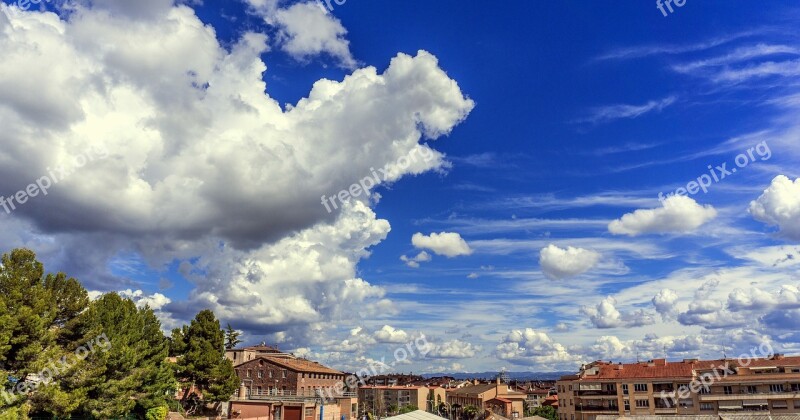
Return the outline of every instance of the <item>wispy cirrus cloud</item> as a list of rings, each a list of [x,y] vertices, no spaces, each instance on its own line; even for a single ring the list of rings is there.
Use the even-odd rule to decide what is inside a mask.
[[[693,52],[708,50],[731,42],[740,39],[755,36],[765,31],[762,30],[751,30],[713,38],[706,41],[685,45],[666,44],[656,45],[648,45],[622,48],[614,49],[596,58],[596,60],[620,60],[640,58],[656,55],[672,55]]]
[[[651,112],[659,112],[673,104],[677,101],[678,97],[673,95],[657,100],[652,100],[642,104],[615,104],[593,108],[587,116],[578,120],[579,123],[590,123],[595,124],[608,122],[621,119],[634,119]]]
[[[704,68],[731,64],[753,59],[781,54],[785,54],[796,55],[800,54],[800,49],[792,46],[759,43],[759,44],[740,47],[729,53],[724,55],[673,65],[672,69],[681,73],[687,73]]]

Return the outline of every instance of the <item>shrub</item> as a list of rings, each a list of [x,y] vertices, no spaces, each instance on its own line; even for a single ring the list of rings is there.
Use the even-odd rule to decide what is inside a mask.
[[[165,420],[168,414],[168,408],[165,406],[161,406],[159,407],[155,407],[148,410],[147,411],[145,416],[146,420]]]

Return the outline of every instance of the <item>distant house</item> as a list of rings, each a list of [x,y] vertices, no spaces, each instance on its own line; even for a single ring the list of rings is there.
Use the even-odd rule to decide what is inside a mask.
[[[469,405],[476,407],[483,412],[495,413],[501,416],[509,418],[520,418],[523,414],[523,402],[527,398],[526,394],[514,390],[507,384],[502,383],[498,377],[494,383],[466,386],[448,391],[447,394],[447,403],[452,411],[457,413],[462,408]]]

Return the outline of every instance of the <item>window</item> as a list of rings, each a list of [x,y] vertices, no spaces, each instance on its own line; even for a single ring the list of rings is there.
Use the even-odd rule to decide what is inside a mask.
[[[714,404],[712,403],[700,403],[700,410],[703,411],[713,411],[714,409]]]
[[[704,386],[700,388],[698,393],[702,395],[705,395],[710,394],[710,388],[706,386]]]
[[[628,384],[622,384],[622,386],[623,394],[627,395],[629,392],[628,388]]]
[[[624,407],[625,411],[630,411],[630,400],[626,399],[624,401]]]
[[[749,394],[756,394],[757,392],[757,386],[752,385],[748,385],[747,387],[747,391],[745,391]]]
[[[249,378],[251,377],[251,370],[249,369],[247,369],[247,372],[246,377]]]
[[[611,383],[607,383],[606,385],[605,383],[605,390],[608,392],[616,392],[616,384]]]
[[[286,370],[282,370],[282,378],[285,378],[283,379],[287,378],[287,372]]]
[[[800,392],[800,384],[796,383],[795,384],[791,384],[791,390],[794,392]]]
[[[723,389],[725,395],[729,395],[733,394],[733,391],[732,386],[724,386]]]
[[[261,395],[262,393],[262,388],[261,386],[257,386],[256,389],[256,395]]]
[[[258,377],[259,379],[263,378],[263,372],[264,371],[260,370],[258,372]]]
[[[776,393],[784,392],[784,385],[782,384],[771,384],[770,387],[770,392],[778,392]]]
[[[787,409],[788,407],[788,401],[784,400],[779,400],[781,401],[774,401],[773,404],[773,409]]]
[[[648,388],[648,385],[646,384],[635,384],[634,386],[635,392],[647,392]]]
[[[794,408],[796,409],[800,408],[800,400],[794,400]]]
[[[645,399],[637,399],[636,402],[636,407],[639,408],[646,408],[650,406],[649,404],[649,400]]]
[[[273,371],[271,370],[269,370],[268,374],[269,378],[273,378]]]

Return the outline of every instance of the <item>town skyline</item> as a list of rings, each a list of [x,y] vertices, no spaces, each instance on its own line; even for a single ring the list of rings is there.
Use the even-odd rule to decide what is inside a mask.
[[[101,0],[1,1],[0,13],[0,247],[31,249],[49,270],[78,278],[92,300],[112,291],[152,309],[166,333],[190,322],[200,310],[211,310],[223,325],[232,324],[245,344],[269,343],[296,355],[350,372],[386,359],[394,370],[431,373],[511,371],[568,372],[590,362],[737,357],[766,342],[778,353],[800,354],[800,45],[796,33],[800,7],[783,0],[766,5],[736,0],[721,5],[698,1],[579,3],[394,2],[290,0]],[[409,353],[424,336],[429,351],[397,358],[398,348]]]

